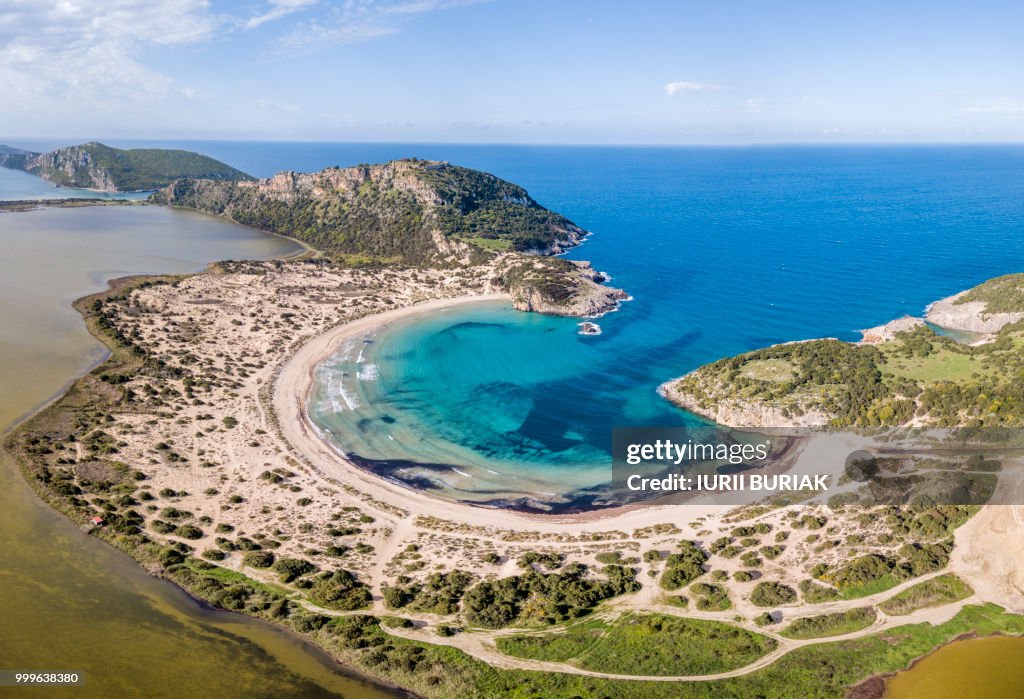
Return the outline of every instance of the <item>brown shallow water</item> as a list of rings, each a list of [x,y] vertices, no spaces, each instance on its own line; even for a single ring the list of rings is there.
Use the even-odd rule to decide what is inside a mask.
[[[0,695],[63,697],[347,697],[353,699],[376,699],[395,695],[344,672],[325,655],[282,631],[238,615],[204,609],[175,586],[148,576],[129,558],[87,535],[36,498],[10,459],[0,453],[0,670],[72,670],[86,674],[86,686],[60,689],[0,689]],[[107,279],[134,273],[176,273],[200,270],[209,260],[277,257],[298,251],[291,242],[202,215],[153,207],[99,207],[84,209],[50,209],[21,213],[0,213],[0,430],[6,429],[104,356],[102,348],[69,305],[74,298],[104,287]]]
[[[915,663],[911,669],[894,675],[888,682],[883,699],[1004,699],[1024,696],[1024,638],[995,636],[985,638],[960,641],[945,646]]]

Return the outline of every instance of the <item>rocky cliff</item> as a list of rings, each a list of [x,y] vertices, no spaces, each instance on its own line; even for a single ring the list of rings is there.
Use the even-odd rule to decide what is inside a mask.
[[[558,315],[592,317],[616,310],[621,303],[629,298],[623,290],[603,285],[606,276],[592,268],[589,262],[564,260],[560,258],[530,257],[519,255],[508,255],[497,262],[497,273],[492,282],[512,294],[514,307],[519,310]]]
[[[153,195],[154,202],[197,209],[220,215],[251,226],[296,238],[331,256],[357,256],[378,261],[422,265],[485,257],[507,251],[553,253],[577,245],[586,233],[568,219],[537,204],[523,188],[489,174],[436,161],[400,160],[382,164],[328,169],[315,173],[282,172],[270,178],[248,182],[230,183],[186,178]]]
[[[936,302],[929,307],[926,318],[929,322],[944,328],[976,333],[996,333],[1005,326],[1024,319],[1024,311],[1004,311],[990,312],[988,304],[982,300],[971,300],[968,296],[969,292],[965,291]]]
[[[234,181],[251,179],[248,175],[212,158],[188,151],[169,149],[140,149],[122,150],[94,142],[81,145],[64,147],[47,153],[20,152],[0,153],[0,166],[27,171],[59,186],[91,189],[112,192],[155,190],[184,177],[200,177],[218,181]]]

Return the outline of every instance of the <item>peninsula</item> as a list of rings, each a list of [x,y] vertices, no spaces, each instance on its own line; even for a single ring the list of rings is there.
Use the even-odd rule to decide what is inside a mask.
[[[184,177],[200,177],[215,180],[235,181],[252,179],[249,175],[207,156],[189,151],[169,149],[117,149],[94,141],[80,145],[63,147],[46,153],[40,153],[0,145],[0,166],[25,171],[61,187],[90,189],[113,193],[120,192],[156,190]]]
[[[715,361],[661,386],[661,393],[675,404],[725,425],[737,427],[905,427],[928,426],[1019,427],[1024,425],[1024,390],[1018,378],[1024,366],[1024,273],[999,277],[931,305],[925,319],[908,317],[865,331],[861,343],[824,339],[787,343]],[[972,333],[968,342],[959,342],[934,328]]]
[[[516,309],[566,315],[595,315],[614,310],[627,296],[623,291],[602,285],[605,277],[585,263],[550,257],[578,245],[587,233],[563,216],[540,206],[523,188],[486,173],[441,162],[406,159],[375,165],[326,169],[318,173],[282,172],[271,178],[252,181],[230,182],[205,179],[181,179],[150,197],[153,203],[190,208],[226,217],[243,224],[299,240],[342,265],[451,270],[488,270],[490,287],[511,294]]]

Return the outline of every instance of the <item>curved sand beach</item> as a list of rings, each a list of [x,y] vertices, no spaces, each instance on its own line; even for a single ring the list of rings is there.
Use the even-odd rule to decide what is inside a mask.
[[[610,527],[627,529],[640,528],[684,518],[688,520],[729,508],[718,504],[686,505],[684,511],[677,505],[640,504],[570,515],[533,514],[504,509],[490,508],[449,500],[435,494],[404,487],[370,473],[346,459],[321,438],[310,421],[306,409],[313,384],[316,367],[348,339],[362,336],[374,329],[403,318],[476,302],[512,298],[506,295],[471,295],[430,301],[362,318],[329,330],[305,344],[282,366],[272,390],[272,404],[285,439],[300,453],[307,457],[310,466],[323,475],[354,485],[376,499],[399,508],[475,526],[506,528],[521,526],[537,531],[554,533],[563,532],[566,522],[574,522],[574,533],[606,530]]]

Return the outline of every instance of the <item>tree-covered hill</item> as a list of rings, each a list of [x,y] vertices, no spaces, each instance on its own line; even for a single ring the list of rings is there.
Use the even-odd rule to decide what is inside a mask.
[[[568,219],[541,206],[521,187],[486,173],[446,163],[411,159],[345,168],[330,168],[311,174],[284,172],[268,179],[247,182],[227,182],[204,179],[183,179],[153,195],[152,201],[210,212],[264,230],[293,237],[331,256],[420,265],[434,264],[447,260],[489,257],[494,251],[551,252],[576,245],[585,233]]]

